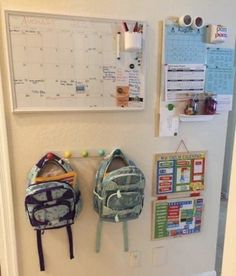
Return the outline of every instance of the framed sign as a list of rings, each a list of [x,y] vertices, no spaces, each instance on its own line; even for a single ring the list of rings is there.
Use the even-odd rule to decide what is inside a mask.
[[[153,217],[152,238],[157,239],[169,237],[175,237],[200,232],[201,228],[202,221],[203,203],[203,197],[198,197],[196,198],[188,198],[176,199],[161,201],[153,201]]]
[[[204,189],[205,159],[205,152],[186,152],[184,153],[170,153],[156,154],[154,163],[154,187],[156,195],[169,194],[184,192],[189,192],[205,190]]]

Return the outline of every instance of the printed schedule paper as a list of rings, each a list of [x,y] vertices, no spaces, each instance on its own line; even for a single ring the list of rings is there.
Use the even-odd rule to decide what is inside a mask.
[[[165,101],[179,101],[187,99],[190,96],[185,94],[198,94],[204,92],[205,74],[206,66],[203,64],[166,64],[165,67]]]

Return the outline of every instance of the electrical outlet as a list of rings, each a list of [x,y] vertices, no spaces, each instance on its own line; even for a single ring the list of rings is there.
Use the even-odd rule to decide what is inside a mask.
[[[136,267],[141,266],[141,251],[131,251],[130,254],[129,259],[131,268],[132,267]]]

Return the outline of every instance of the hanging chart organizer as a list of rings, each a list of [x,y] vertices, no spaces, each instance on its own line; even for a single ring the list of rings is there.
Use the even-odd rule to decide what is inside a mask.
[[[188,197],[186,198],[176,199],[161,201],[162,202],[153,201],[153,210],[152,233],[152,239],[157,239],[170,238],[182,236],[201,232],[202,222],[202,216],[204,205],[204,199],[201,197],[192,198]]]
[[[140,27],[140,49],[131,51],[124,48],[124,31],[122,27],[122,20],[89,18],[11,11],[6,11],[6,30],[7,34],[13,107],[13,111],[46,111],[81,110],[140,110],[144,108],[145,91],[144,86],[145,75],[144,64],[144,37],[146,30],[146,23],[138,21]],[[136,21],[126,21],[129,31],[133,32]]]
[[[154,162],[154,191],[155,195],[166,195],[171,194],[182,193],[186,192],[189,193],[204,190],[205,161],[205,156],[206,152],[200,152],[184,152],[166,153],[156,154]]]

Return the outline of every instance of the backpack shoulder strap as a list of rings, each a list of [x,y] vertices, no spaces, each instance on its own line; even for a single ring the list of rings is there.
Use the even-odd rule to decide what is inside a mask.
[[[97,227],[96,240],[96,253],[99,253],[101,248],[101,238],[102,232],[103,222],[100,218],[98,221]],[[129,222],[125,221],[123,223],[123,236],[124,246],[124,250],[126,253],[129,249],[128,234],[128,223]]]
[[[101,244],[101,237],[102,231],[103,221],[99,218],[97,226],[96,239],[96,253],[99,253],[100,252]]]
[[[37,241],[38,255],[39,259],[40,271],[45,271],[45,266],[43,250],[42,243],[42,231],[37,229],[36,232]],[[73,249],[73,239],[71,225],[67,225],[67,231],[69,246],[69,253],[70,259],[72,259],[74,258]]]
[[[38,253],[39,259],[40,271],[45,271],[45,268],[44,257],[42,243],[42,235],[41,237],[42,233],[41,230],[36,230],[37,243]]]
[[[73,259],[74,258],[73,249],[73,237],[72,232],[71,225],[67,225],[66,228],[67,228],[67,232],[69,245],[69,251],[70,259]]]
[[[123,231],[124,247],[124,251],[128,252],[127,251],[129,250],[128,235],[128,223],[129,222],[125,221],[123,223]]]

